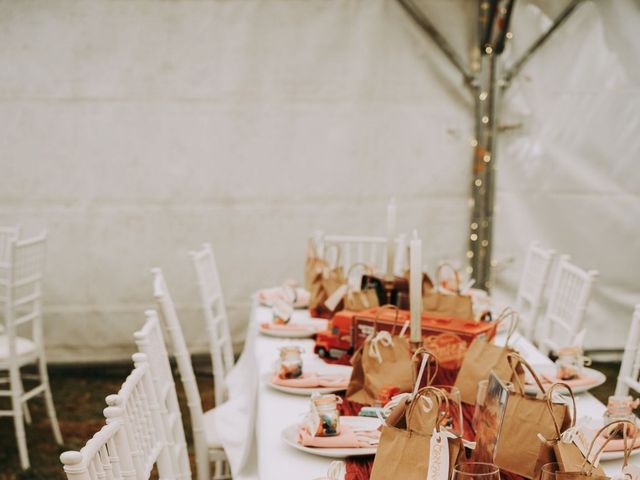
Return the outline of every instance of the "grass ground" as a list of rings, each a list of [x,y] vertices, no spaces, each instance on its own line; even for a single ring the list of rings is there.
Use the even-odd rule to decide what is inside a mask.
[[[31,401],[29,406],[34,421],[27,429],[29,453],[32,467],[25,472],[20,469],[14,434],[13,423],[10,418],[0,418],[0,480],[65,479],[58,457],[62,451],[80,448],[92,434],[96,432],[103,424],[102,410],[105,406],[104,399],[106,395],[116,392],[124,379],[131,369],[131,365],[102,365],[100,366],[68,367],[50,367],[50,375],[53,395],[65,444],[61,448],[54,443],[43,402],[40,397]],[[212,384],[210,368],[205,359],[198,359],[194,362],[204,408],[209,410],[213,405]],[[594,395],[604,402],[613,392],[619,364],[609,363],[599,363],[592,366],[607,375],[608,382],[593,390]],[[179,380],[176,385],[180,399],[188,445],[192,446],[191,429],[183,392]],[[192,471],[196,472],[192,456]]]

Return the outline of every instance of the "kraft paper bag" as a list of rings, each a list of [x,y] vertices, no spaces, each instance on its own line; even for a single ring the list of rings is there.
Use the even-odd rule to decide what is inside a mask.
[[[414,371],[409,342],[407,338],[394,335],[392,331],[377,331],[377,324],[374,320],[374,332],[365,341],[352,358],[353,371],[346,394],[348,400],[366,405],[374,405],[382,388],[388,386],[395,386],[402,392],[412,392]],[[398,315],[398,307],[386,305],[378,309],[378,316],[385,308],[394,308]]]
[[[609,431],[611,428],[620,427],[626,432],[626,427],[631,427],[635,433],[633,437],[624,436],[624,454],[623,466],[620,473],[610,478],[628,478],[633,479],[637,478],[638,471],[637,467],[629,465],[629,460],[638,431],[635,423],[627,420],[620,420],[611,422],[600,429],[595,435],[588,448],[586,456],[577,470],[565,471],[557,472],[556,477],[559,480],[611,480],[601,468],[593,466],[595,462],[588,461],[587,459],[597,459],[606,446],[613,437],[608,437],[596,449],[596,443],[603,433]]]
[[[411,421],[413,410],[419,406],[425,396],[430,398],[437,413],[442,409],[441,394],[434,393],[434,387],[427,387],[420,390],[413,398],[407,409],[406,429],[389,426],[383,427],[372,470],[370,480],[387,480],[391,479],[414,480],[425,480],[428,476],[432,478],[432,472],[430,472],[430,463],[432,459],[432,445],[445,445],[447,450],[447,471],[440,474],[434,474],[433,478],[450,478],[453,468],[464,454],[464,449],[460,438],[443,437],[440,421],[443,416],[433,415],[433,420],[428,433],[421,433],[414,430]],[[433,470],[435,465],[431,464]]]
[[[546,439],[553,438],[556,434],[555,420],[564,426],[569,419],[568,409],[565,404],[551,403],[552,414],[545,398],[526,397],[524,390],[524,382],[517,369],[526,368],[532,375],[541,393],[547,394],[538,376],[531,366],[521,356],[511,352],[507,357],[512,368],[517,391],[509,394],[498,442],[494,463],[502,469],[522,476],[531,480],[535,477],[540,449],[539,433]],[[519,363],[513,366],[514,361]]]
[[[597,441],[603,433],[617,426],[622,428],[625,433],[624,438],[624,454],[623,469],[628,466],[630,453],[633,448],[638,431],[637,427],[634,423],[627,420],[620,420],[611,422],[603,427],[596,433],[589,446],[585,456],[576,444],[570,441],[565,441],[561,436],[553,445],[553,450],[560,468],[564,472],[578,472],[591,478],[594,477],[606,478],[606,474],[600,466],[595,465],[595,461],[608,443],[613,437],[607,437],[596,450]],[[634,432],[634,437],[626,436],[626,427],[631,427]]]
[[[307,249],[307,257],[305,267],[305,288],[310,292],[309,309],[322,312],[327,310],[324,304],[331,294],[343,284],[346,283],[342,268],[338,266],[330,267],[324,259],[317,256],[313,249],[311,241],[309,241]],[[339,265],[340,255],[340,250],[336,244],[329,248],[334,248],[337,250],[336,259],[336,265]]]
[[[345,296],[344,301],[344,306],[346,310],[357,312],[379,306],[379,300],[375,289],[371,288],[366,288],[366,289],[358,291],[349,290]]]
[[[555,383],[547,391],[545,395],[548,410],[555,427],[555,434],[550,439],[540,436],[541,443],[536,466],[534,470],[534,479],[538,480],[541,478],[542,468],[545,464],[559,462],[556,454],[557,450],[556,447],[563,433],[569,429],[575,427],[576,413],[576,402],[571,387],[564,383]],[[567,412],[564,422],[558,422],[554,415],[553,400],[553,393],[560,388],[566,389],[571,400],[571,413]],[[569,448],[566,452],[572,453]]]
[[[505,383],[511,381],[512,371],[507,358],[510,353],[517,351],[508,345],[518,323],[518,316],[516,312],[506,308],[500,315],[497,321],[500,322],[509,319],[511,322],[505,346],[497,346],[481,337],[477,337],[473,340],[466,353],[454,385],[459,389],[462,402],[471,405],[476,405],[479,381],[488,380],[492,371]]]
[[[474,320],[473,314],[472,301],[470,296],[455,294],[448,294],[442,293],[432,290],[425,293],[423,297],[423,312],[425,312],[446,317],[458,318],[468,320]]]
[[[411,403],[412,398],[418,393],[424,379],[426,386],[431,386],[438,372],[438,360],[434,355],[421,346],[412,356],[414,363],[414,387],[411,395],[407,394],[398,401],[398,403],[391,411],[385,422],[385,425],[399,428],[406,429],[406,424],[405,419],[407,415],[407,409]],[[436,414],[435,410],[425,415],[425,409],[423,404],[422,408],[417,408],[413,410],[411,420],[414,430],[424,434],[430,433],[430,429],[433,425],[433,420],[432,415]]]
[[[471,296],[460,294],[459,274],[449,263],[443,263],[438,268],[436,274],[436,285],[434,289],[423,291],[423,304],[422,311],[446,317],[460,318],[467,320],[474,320],[472,302]],[[456,280],[455,285],[455,290],[448,293],[441,292],[441,275],[442,271],[445,267],[449,268],[453,271]]]

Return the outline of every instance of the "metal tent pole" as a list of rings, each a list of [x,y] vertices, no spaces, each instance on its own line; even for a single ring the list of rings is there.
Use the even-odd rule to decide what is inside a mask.
[[[475,278],[477,287],[489,291],[491,282],[496,161],[496,143],[500,95],[529,59],[569,17],[583,0],[572,0],[554,21],[551,27],[532,44],[518,61],[513,64],[502,77],[498,79],[499,58],[504,49],[506,40],[510,38],[509,23],[516,0],[478,0],[478,48],[481,53],[478,71],[469,71],[461,58],[418,6],[411,0],[398,0],[398,2],[416,23],[434,42],[460,73],[474,98],[475,131],[470,205],[471,215],[467,256],[469,261],[468,272]]]

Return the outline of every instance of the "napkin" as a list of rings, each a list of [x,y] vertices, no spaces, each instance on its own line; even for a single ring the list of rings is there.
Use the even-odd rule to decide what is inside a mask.
[[[315,437],[310,434],[305,426],[300,426],[298,440],[303,446],[319,448],[370,448],[378,443],[380,433],[376,430],[357,431],[348,425],[340,425],[341,432],[339,435],[328,437]]]
[[[622,451],[624,450],[624,439],[620,438],[621,439],[614,439],[610,440],[608,444],[604,446],[603,452]],[[633,445],[633,449],[640,447],[640,436],[637,436]],[[627,440],[628,443],[631,440]]]
[[[543,385],[550,385],[557,382],[561,382],[565,383],[572,388],[591,385],[597,383],[599,380],[593,377],[584,375],[580,375],[576,378],[569,380],[562,380],[558,378],[554,375],[544,374],[544,373],[539,375]]]
[[[293,302],[293,306],[296,308],[306,308],[308,305],[310,297],[310,293],[303,288],[286,286],[263,289],[258,292],[258,298],[260,303],[265,306],[271,307],[277,299],[281,299],[289,302]]]
[[[271,379],[272,384],[288,387],[301,388],[314,388],[321,387],[342,388],[346,389],[349,383],[349,376],[339,375],[340,374],[330,375],[323,375],[313,372],[305,373],[300,377],[293,379],[282,379],[275,375]]]
[[[301,331],[308,332],[312,331],[315,332],[316,330],[313,325],[287,324],[262,323],[260,326],[262,330],[269,330],[292,331]]]

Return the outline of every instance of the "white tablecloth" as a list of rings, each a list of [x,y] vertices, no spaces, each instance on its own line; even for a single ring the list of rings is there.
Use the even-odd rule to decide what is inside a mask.
[[[276,391],[265,384],[261,377],[270,372],[278,354],[278,347],[289,344],[299,345],[306,349],[305,367],[321,368],[324,362],[312,356],[313,340],[294,340],[266,337],[258,334],[257,323],[271,321],[271,309],[255,305],[243,356],[230,375],[237,385],[245,385],[245,389],[239,388],[231,392],[231,399],[215,417],[224,445],[233,467],[234,479],[291,479],[299,480],[312,479],[325,475],[331,460],[301,452],[283,443],[280,433],[286,426],[302,418],[308,408],[309,397],[294,396]],[[579,416],[602,418],[605,406],[589,393],[576,395]],[[533,345],[521,336],[517,336],[513,344],[530,363],[535,365],[550,364],[550,360],[539,352]],[[622,460],[602,462],[603,467],[608,474],[615,474],[621,470]],[[250,414],[252,404],[256,411],[255,418],[246,419],[251,423],[234,419],[232,415]],[[295,311],[293,322],[308,319],[307,311]],[[496,344],[504,344],[504,335],[498,335]],[[257,382],[257,395],[252,395],[255,386],[251,382]]]

